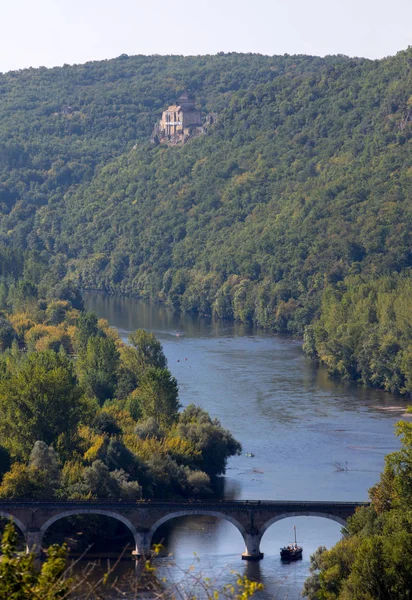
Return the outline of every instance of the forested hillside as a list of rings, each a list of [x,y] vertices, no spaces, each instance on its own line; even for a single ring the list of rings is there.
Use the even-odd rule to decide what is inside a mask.
[[[412,263],[411,222],[412,48],[391,58],[378,61],[340,57],[319,58],[298,56],[270,57],[236,54],[201,57],[120,57],[115,60],[57,69],[30,70],[0,75],[0,197],[1,203],[0,239],[6,244],[32,249],[59,268],[62,278],[73,279],[83,287],[137,295],[166,302],[178,309],[229,318],[300,334],[310,322],[319,333],[308,332],[307,347],[313,356],[325,361],[333,373],[390,389],[410,391],[411,300],[406,299],[406,327],[401,343],[389,347],[399,366],[399,376],[392,377],[392,358],[382,367],[359,365],[361,344],[341,313],[340,328],[325,328],[323,310],[332,296],[338,304],[354,281],[369,282],[376,294],[390,286],[397,290],[398,278],[409,278]],[[149,135],[162,110],[185,88],[195,93],[202,111],[217,113],[217,121],[206,133],[181,147],[154,146]],[[364,323],[366,339],[374,329],[374,348],[378,354],[388,335],[397,336],[390,314],[381,328],[373,309]],[[346,363],[339,358],[342,340]]]
[[[34,245],[33,240],[25,238],[33,227],[33,216],[38,208],[49,203],[54,205],[62,200],[66,191],[90,180],[97,168],[131,148],[138,142],[148,140],[155,123],[160,117],[162,110],[186,87],[196,94],[198,105],[206,111],[222,112],[236,90],[272,81],[289,70],[299,73],[312,72],[326,64],[332,65],[343,60],[338,58],[321,59],[314,57],[266,57],[255,55],[226,55],[198,57],[122,56],[117,59],[51,69],[30,69],[0,74],[0,207],[2,216],[1,227],[2,236],[17,245]]]

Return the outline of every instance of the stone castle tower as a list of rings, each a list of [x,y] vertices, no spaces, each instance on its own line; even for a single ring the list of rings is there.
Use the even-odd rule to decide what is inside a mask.
[[[162,114],[162,119],[156,127],[155,132],[160,141],[168,141],[176,143],[183,142],[194,133],[202,128],[202,115],[200,110],[195,107],[195,100],[186,91],[176,100],[176,104],[169,106]]]

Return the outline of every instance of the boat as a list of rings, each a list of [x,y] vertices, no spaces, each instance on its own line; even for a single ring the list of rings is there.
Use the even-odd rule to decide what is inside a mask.
[[[298,560],[302,559],[303,549],[302,547],[298,545],[296,535],[296,526],[294,526],[294,542],[287,545],[280,549],[281,560],[287,562]]]

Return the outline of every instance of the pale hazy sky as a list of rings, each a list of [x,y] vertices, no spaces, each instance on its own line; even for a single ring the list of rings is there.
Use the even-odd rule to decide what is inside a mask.
[[[412,0],[145,0],[0,0],[1,33],[0,38],[0,71],[29,67],[63,65],[115,57],[121,54],[213,54],[220,51],[255,52],[266,54],[342,54],[375,58],[392,55],[412,44]]]

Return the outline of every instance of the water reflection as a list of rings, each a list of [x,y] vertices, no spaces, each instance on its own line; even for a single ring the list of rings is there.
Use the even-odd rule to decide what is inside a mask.
[[[238,336],[253,335],[257,330],[239,323],[234,324],[223,321],[213,321],[209,318],[196,315],[184,315],[176,313],[163,305],[152,304],[133,298],[114,296],[90,292],[84,294],[85,303],[88,310],[92,310],[97,314],[108,320],[110,324],[115,325],[119,330],[131,331],[139,327],[165,335],[178,337],[180,336],[197,337],[201,336],[214,337],[224,336],[225,334]]]

